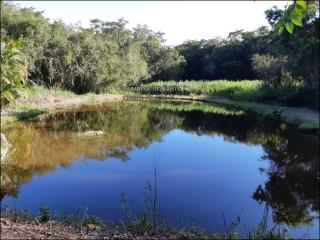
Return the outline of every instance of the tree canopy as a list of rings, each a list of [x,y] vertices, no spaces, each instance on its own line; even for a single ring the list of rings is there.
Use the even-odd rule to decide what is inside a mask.
[[[136,85],[158,80],[210,80],[225,79],[230,80],[255,79],[259,78],[265,80],[270,87],[281,88],[300,86],[299,104],[318,107],[319,91],[319,13],[319,4],[315,1],[295,1],[284,10],[274,7],[265,11],[270,27],[262,26],[253,31],[247,31],[239,30],[231,32],[226,39],[218,38],[197,41],[191,40],[174,47],[165,46],[164,33],[151,31],[147,25],[138,25],[132,29],[127,28],[128,21],[121,19],[114,21],[103,21],[99,19],[92,19],[90,27],[85,28],[78,24],[74,25],[67,25],[61,21],[50,22],[42,13],[32,8],[19,8],[13,4],[1,1],[1,42],[5,43],[12,40],[24,42],[21,50],[28,62],[28,79],[34,83],[49,86],[57,86],[80,93],[104,91],[113,86]],[[304,26],[298,28],[293,26]]]
[[[24,42],[23,50],[29,63],[28,67],[29,77],[33,82],[50,86],[59,86],[80,93],[91,92],[98,92],[110,86],[117,85],[132,85],[158,78],[178,79],[185,59],[173,48],[166,47],[164,43],[163,34],[152,31],[146,26],[139,25],[131,31],[126,26],[128,22],[123,19],[115,21],[104,21],[97,19],[92,19],[90,28],[84,28],[79,25],[69,26],[60,21],[55,21],[51,23],[39,12],[31,8],[20,8],[10,3],[1,2],[2,14],[1,39],[2,43],[12,38]]]

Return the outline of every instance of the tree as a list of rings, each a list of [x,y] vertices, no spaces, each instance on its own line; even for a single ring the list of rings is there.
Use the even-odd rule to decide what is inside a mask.
[[[254,54],[252,58],[252,66],[254,71],[256,71],[259,76],[264,80],[265,80],[268,85],[273,88],[280,88],[290,86],[291,83],[292,85],[292,78],[287,68],[288,64],[288,57],[286,56],[276,56],[268,55],[270,54],[264,55]]]
[[[44,58],[44,51],[46,47],[48,41],[50,37],[49,33],[50,29],[48,20],[42,16],[42,12],[38,12],[31,8],[22,8],[19,11],[15,5],[5,2],[1,2],[1,36],[11,39],[18,40],[22,40],[24,44],[21,50],[22,50],[26,57],[28,61],[28,71],[31,79],[35,82],[41,83],[43,76],[41,64]]]
[[[21,51],[22,45],[21,41],[8,40],[10,41],[1,41],[1,82],[0,86],[1,98],[1,106],[10,103],[17,95],[17,88],[20,86],[25,84],[27,79],[27,61],[25,55]]]
[[[117,85],[138,85],[146,82],[158,80],[184,80],[191,79],[198,80],[205,79],[209,80],[222,79],[235,80],[274,76],[266,81],[277,88],[281,88],[284,82],[293,87],[297,79],[303,84],[303,90],[297,98],[302,99],[299,104],[317,107],[319,96],[319,16],[318,12],[319,4],[314,1],[295,1],[285,10],[273,8],[264,12],[272,28],[270,32],[267,27],[263,26],[254,31],[247,31],[239,30],[231,32],[226,40],[219,38],[196,41],[187,41],[176,47],[166,47],[163,33],[153,31],[145,25],[138,25],[132,30],[127,28],[127,21],[123,19],[115,21],[104,21],[97,19],[92,19],[90,28],[84,28],[79,25],[67,25],[60,21],[50,22],[42,14],[31,8],[21,9],[8,2],[1,2],[1,37],[5,38],[24,41],[22,50],[28,61],[28,71],[29,77],[32,81],[49,87],[58,86],[79,93],[104,91],[110,87]],[[257,63],[262,63],[263,58],[270,63],[268,70]],[[252,66],[252,59],[256,53],[261,57],[256,57],[256,67]],[[304,28],[297,28],[293,31],[292,24],[299,27],[301,19]],[[287,30],[278,35],[280,26]],[[271,62],[280,63],[278,67]],[[268,55],[275,58],[268,60]]]
[[[28,69],[31,81],[51,87],[57,86],[71,90],[77,93],[94,92],[103,91],[111,86],[120,85],[131,85],[140,84],[144,81],[150,81],[159,77],[177,79],[182,67],[183,59],[175,49],[164,46],[163,34],[154,32],[146,26],[139,26],[133,31],[127,28],[127,21],[123,19],[115,21],[104,21],[97,19],[92,19],[90,28],[84,28],[80,26],[69,26],[60,21],[55,21],[51,23],[38,12],[31,8],[20,9],[13,4],[1,2],[3,11],[1,32],[3,36],[17,40],[22,39],[25,43],[22,50],[30,63]]]

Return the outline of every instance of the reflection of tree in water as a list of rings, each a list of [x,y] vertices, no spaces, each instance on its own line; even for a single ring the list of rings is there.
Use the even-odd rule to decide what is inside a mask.
[[[79,111],[69,112],[63,112],[50,116],[45,116],[44,120],[36,123],[19,123],[2,130],[6,135],[13,146],[8,159],[9,164],[6,168],[2,168],[1,175],[4,184],[1,188],[1,197],[8,195],[16,196],[18,191],[17,187],[22,183],[28,182],[35,174],[44,174],[49,171],[54,171],[58,166],[69,167],[75,159],[90,159],[105,160],[112,157],[125,161],[129,160],[128,153],[137,146],[139,148],[146,147],[154,141],[159,141],[164,134],[176,126],[179,119],[172,114],[162,115],[161,113],[151,112],[144,106],[140,104],[124,104],[119,105],[106,106],[106,108],[92,109],[84,109]],[[74,133],[86,131],[89,130],[102,130],[107,134],[97,137],[90,138],[76,137]]]
[[[266,172],[269,180],[262,186],[261,184],[253,195],[254,199],[260,202],[265,202],[274,209],[273,214],[274,220],[279,223],[286,223],[294,225],[301,223],[308,223],[313,220],[310,211],[319,212],[319,155],[318,146],[319,142],[317,137],[300,134],[293,131],[287,133],[280,144],[273,144],[270,142],[264,145],[265,155],[263,158],[270,161],[270,167]]]
[[[204,134],[209,135],[221,135],[226,140],[233,142],[243,142],[249,144],[259,144],[264,148],[265,154],[264,159],[270,161],[270,168],[266,171],[268,179],[264,186],[259,185],[252,197],[260,203],[264,203],[273,209],[273,220],[278,223],[284,223],[295,225],[309,223],[314,219],[311,212],[319,212],[319,151],[318,149],[319,141],[317,136],[310,134],[305,134],[276,120],[270,121],[262,117],[246,115],[242,116],[233,115],[231,116],[226,116],[219,114],[210,114],[199,111],[188,112],[182,112],[176,113],[184,119],[180,128],[200,135]]]
[[[11,177],[15,175],[9,172],[8,174],[7,168],[6,170],[2,165],[1,167],[1,188],[0,197],[1,201],[3,199],[5,195],[9,194],[16,197],[18,196],[19,188],[18,181],[12,179]]]
[[[34,174],[42,174],[55,169],[59,166],[67,167],[71,165],[73,161],[82,157],[104,160],[111,156],[128,162],[128,153],[133,149],[146,147],[153,142],[161,140],[164,134],[176,128],[199,135],[222,135],[226,141],[241,142],[248,144],[259,144],[263,146],[265,153],[264,159],[270,160],[270,167],[266,172],[268,176],[267,183],[258,187],[252,198],[260,202],[264,202],[273,209],[274,222],[283,222],[292,224],[305,223],[311,219],[309,210],[319,211],[319,192],[318,188],[319,180],[319,165],[318,138],[312,135],[304,134],[277,121],[272,121],[258,116],[234,114],[229,110],[224,111],[222,107],[214,108],[201,104],[192,106],[192,112],[187,104],[185,111],[180,104],[177,110],[177,104],[166,104],[126,103],[124,104],[113,104],[96,108],[86,108],[71,112],[63,112],[46,117],[45,121],[29,124],[22,124],[4,130],[14,149],[10,157],[10,161],[15,167],[1,172],[1,178],[12,179],[7,188],[1,188],[1,197],[7,194],[17,195],[19,185],[30,180]],[[90,130],[103,130],[105,135],[94,138],[77,138],[71,137],[73,133]]]

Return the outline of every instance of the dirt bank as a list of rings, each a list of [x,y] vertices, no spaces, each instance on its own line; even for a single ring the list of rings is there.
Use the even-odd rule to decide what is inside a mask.
[[[51,220],[45,223],[40,223],[36,221],[23,221],[15,222],[11,221],[9,217],[1,217],[1,239],[104,239],[113,240],[117,239],[126,240],[132,239],[133,240],[142,240],[173,239],[186,239],[185,236],[177,233],[172,233],[162,234],[158,236],[152,236],[145,234],[138,236],[126,231],[115,228],[109,228],[105,230],[92,230],[88,227],[82,227],[82,229],[69,225],[57,221]]]
[[[60,225],[53,221],[49,222],[46,224],[41,224],[34,222],[24,222],[16,223],[11,221],[7,218],[1,218],[1,239],[79,239],[83,236],[80,233],[71,227]]]
[[[38,98],[22,99],[18,99],[15,104],[11,104],[7,107],[1,110],[1,116],[6,116],[14,114],[12,113],[22,112],[32,108],[39,109],[45,109],[50,110],[61,109],[65,108],[74,107],[84,104],[93,104],[101,102],[113,101],[122,100],[124,95],[94,95],[92,96],[81,96],[69,97],[59,96],[61,97],[53,96],[46,96]]]
[[[134,100],[153,100],[157,99],[160,100],[187,101],[198,101],[225,104],[246,110],[250,110],[263,115],[276,114],[283,120],[288,123],[295,125],[301,129],[319,131],[319,112],[308,108],[289,107],[269,105],[251,102],[243,102],[235,101],[220,97],[197,96],[155,95],[119,95],[110,94],[104,95],[88,95],[68,97],[62,96],[47,96],[32,98],[18,99],[15,104],[12,104],[6,108],[1,109],[1,123],[5,123],[8,121],[12,121],[24,119],[41,114],[42,113],[62,109],[75,107],[84,104],[94,104],[111,101]]]
[[[297,107],[290,107],[264,104],[252,102],[246,102],[236,101],[221,97],[215,97],[203,95],[194,96],[188,95],[183,96],[179,95],[168,95],[164,96],[154,95],[140,95],[136,96],[123,97],[125,99],[135,100],[152,99],[166,99],[178,101],[196,101],[214,103],[218,103],[235,107],[245,110],[249,110],[258,113],[262,115],[266,115],[275,114],[284,121],[290,124],[292,124],[303,130],[319,131],[319,112],[315,110],[309,108]]]

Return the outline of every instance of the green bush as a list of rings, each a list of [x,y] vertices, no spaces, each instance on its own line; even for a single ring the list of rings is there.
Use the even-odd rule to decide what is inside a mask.
[[[294,84],[294,80],[291,74],[288,70],[289,61],[287,56],[273,56],[268,54],[264,55],[254,54],[252,58],[252,67],[254,71],[256,71],[257,75],[261,77],[266,83],[266,84],[272,88],[283,88],[295,85]]]
[[[21,51],[22,45],[21,41],[8,40],[10,41],[1,41],[1,82],[0,86],[1,100],[1,106],[6,105],[14,100],[14,99],[18,94],[17,89],[26,83],[27,75],[27,61],[25,55]]]
[[[38,218],[37,218],[39,222],[46,222],[50,220],[51,219],[51,215],[50,210],[47,204],[43,204],[40,206],[39,213]]]

